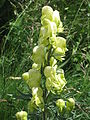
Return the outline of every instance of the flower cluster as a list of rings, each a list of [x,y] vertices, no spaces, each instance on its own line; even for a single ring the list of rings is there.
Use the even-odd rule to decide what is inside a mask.
[[[34,109],[41,108],[43,111],[44,109],[44,96],[42,84],[44,84],[45,87],[44,90],[46,89],[47,93],[50,93],[57,94],[61,92],[66,84],[66,81],[64,76],[64,72],[61,68],[58,73],[57,70],[57,60],[58,60],[62,61],[64,58],[66,50],[67,52],[66,43],[66,39],[62,37],[57,37],[58,33],[63,32],[63,27],[62,23],[60,19],[59,13],[56,9],[54,12],[52,8],[48,6],[44,6],[42,9],[41,24],[40,34],[39,36],[38,45],[34,47],[32,57],[33,62],[34,62],[31,69],[27,72],[22,75],[23,78],[26,82],[32,91],[32,97],[28,105],[30,112],[33,112]],[[56,104],[59,108],[61,112],[65,106],[65,102],[61,99],[60,99],[56,101]],[[73,109],[74,104],[74,100],[70,99],[69,99],[67,103],[68,109],[71,109],[71,106]],[[46,82],[41,82],[44,81]]]
[[[22,75],[23,79],[24,79],[32,91],[32,98],[30,102],[28,103],[28,107],[30,112],[33,112],[34,109],[37,109],[37,107],[41,108],[43,111],[44,106],[43,93],[43,91],[41,87],[40,88],[41,84],[40,86],[41,82],[41,74],[39,69],[38,71],[38,67],[37,64],[34,63],[32,66],[32,69],[31,69],[27,72]]]
[[[47,6],[43,7],[42,10],[41,24],[42,24],[40,31],[39,42],[38,41],[39,45],[42,45],[46,47],[51,45],[52,47],[53,52],[53,56],[57,59],[61,61],[65,58],[63,58],[64,56],[66,51],[67,51],[66,45],[66,41],[63,37],[59,37],[58,38],[57,33],[63,32],[63,27],[62,23],[60,19],[59,12],[57,10],[53,11],[53,9],[51,7]]]
[[[53,93],[60,93],[65,85],[66,83],[66,79],[65,81],[63,70],[61,70],[61,73],[57,74],[56,70],[57,66],[56,64],[55,66],[51,67],[53,66],[46,66],[44,70],[44,74],[46,77],[46,86],[47,90],[52,92]]]
[[[75,104],[75,102],[73,98],[68,98],[67,101],[65,101],[62,99],[58,99],[56,102],[57,107],[58,107],[60,112],[64,111],[62,110],[71,111],[73,108],[74,110]]]

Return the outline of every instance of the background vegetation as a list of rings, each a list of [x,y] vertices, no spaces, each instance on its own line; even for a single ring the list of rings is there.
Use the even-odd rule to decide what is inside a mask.
[[[67,82],[66,93],[65,91],[64,97],[72,97],[72,95],[76,102],[76,106],[75,108],[68,116],[64,115],[61,120],[89,120],[90,118],[90,65],[90,55],[89,30],[89,19],[90,15],[89,11],[90,9],[90,5],[89,0],[1,0],[0,3],[0,120],[16,120],[15,116],[16,112],[22,110],[26,110],[27,112],[28,95],[29,93],[28,88],[24,81],[20,80],[11,79],[10,76],[17,77],[21,77],[22,73],[29,70],[31,67],[32,62],[31,59],[32,49],[37,43],[39,32],[39,31],[41,24],[40,25],[41,10],[44,5],[50,5],[55,11],[55,9],[59,10],[62,22],[63,22],[64,26],[64,34],[60,35],[66,37],[67,41],[67,45],[68,51],[66,54],[65,62],[64,60],[63,63],[58,63],[60,67],[64,69]],[[51,108],[50,118],[48,119],[53,120],[53,119],[57,120],[60,120],[60,116],[56,116],[55,112],[55,108]],[[36,115],[30,115],[32,118],[32,120],[35,120],[40,118],[39,114],[34,114]]]

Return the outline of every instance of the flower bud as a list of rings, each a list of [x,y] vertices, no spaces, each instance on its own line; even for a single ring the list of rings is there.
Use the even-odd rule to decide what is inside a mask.
[[[26,81],[29,80],[29,74],[30,73],[26,72],[22,74],[22,78]]]
[[[57,107],[59,108],[60,112],[62,112],[65,107],[65,101],[62,99],[58,99],[56,102]]]
[[[74,109],[75,105],[75,102],[73,98],[69,98],[67,102],[66,101],[67,110],[70,111],[73,109]]]
[[[16,115],[17,120],[27,120],[27,112],[25,111],[20,111],[22,112],[17,112]]]

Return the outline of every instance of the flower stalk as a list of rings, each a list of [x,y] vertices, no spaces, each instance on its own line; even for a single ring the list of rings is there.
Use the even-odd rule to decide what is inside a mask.
[[[49,6],[45,6],[42,8],[41,25],[40,34],[39,36],[38,45],[34,47],[32,57],[33,62],[34,62],[31,69],[27,72],[22,75],[23,78],[26,82],[32,91],[32,97],[28,104],[29,113],[30,112],[32,113],[38,109],[42,110],[43,115],[43,120],[47,120],[47,107],[46,107],[48,103],[47,102],[47,93],[56,95],[60,95],[64,88],[67,82],[64,76],[64,72],[63,69],[59,69],[57,72],[58,67],[57,62],[58,60],[62,62],[64,60],[65,52],[67,51],[66,44],[66,39],[58,36],[58,33],[63,32],[63,28],[64,30],[62,23],[60,19],[59,13],[57,10],[53,11],[53,9]],[[65,107],[66,109],[65,102],[63,99],[58,99],[56,102],[56,106],[58,107],[60,112],[62,112]],[[73,109],[75,104],[73,99],[71,98],[69,98],[67,104],[67,109],[69,110]]]

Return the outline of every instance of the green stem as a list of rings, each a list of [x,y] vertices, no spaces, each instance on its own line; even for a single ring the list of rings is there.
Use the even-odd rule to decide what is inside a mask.
[[[47,120],[46,117],[46,106],[44,105],[44,109],[43,116],[43,120]],[[45,87],[43,98],[44,96],[44,104],[47,104],[46,103],[46,89]]]
[[[49,50],[47,62],[47,63],[49,67],[50,63],[51,52],[52,46]]]
[[[43,113],[43,120],[45,120],[45,110]]]
[[[50,63],[51,52],[52,46],[49,50],[47,61],[47,64],[49,67]],[[44,96],[43,94],[44,100],[44,104],[46,104],[46,99],[47,101],[46,97],[47,99],[47,91],[45,85],[44,86],[45,90],[44,88]],[[43,120],[47,120],[47,114],[46,110],[47,110],[46,106],[44,105]]]

